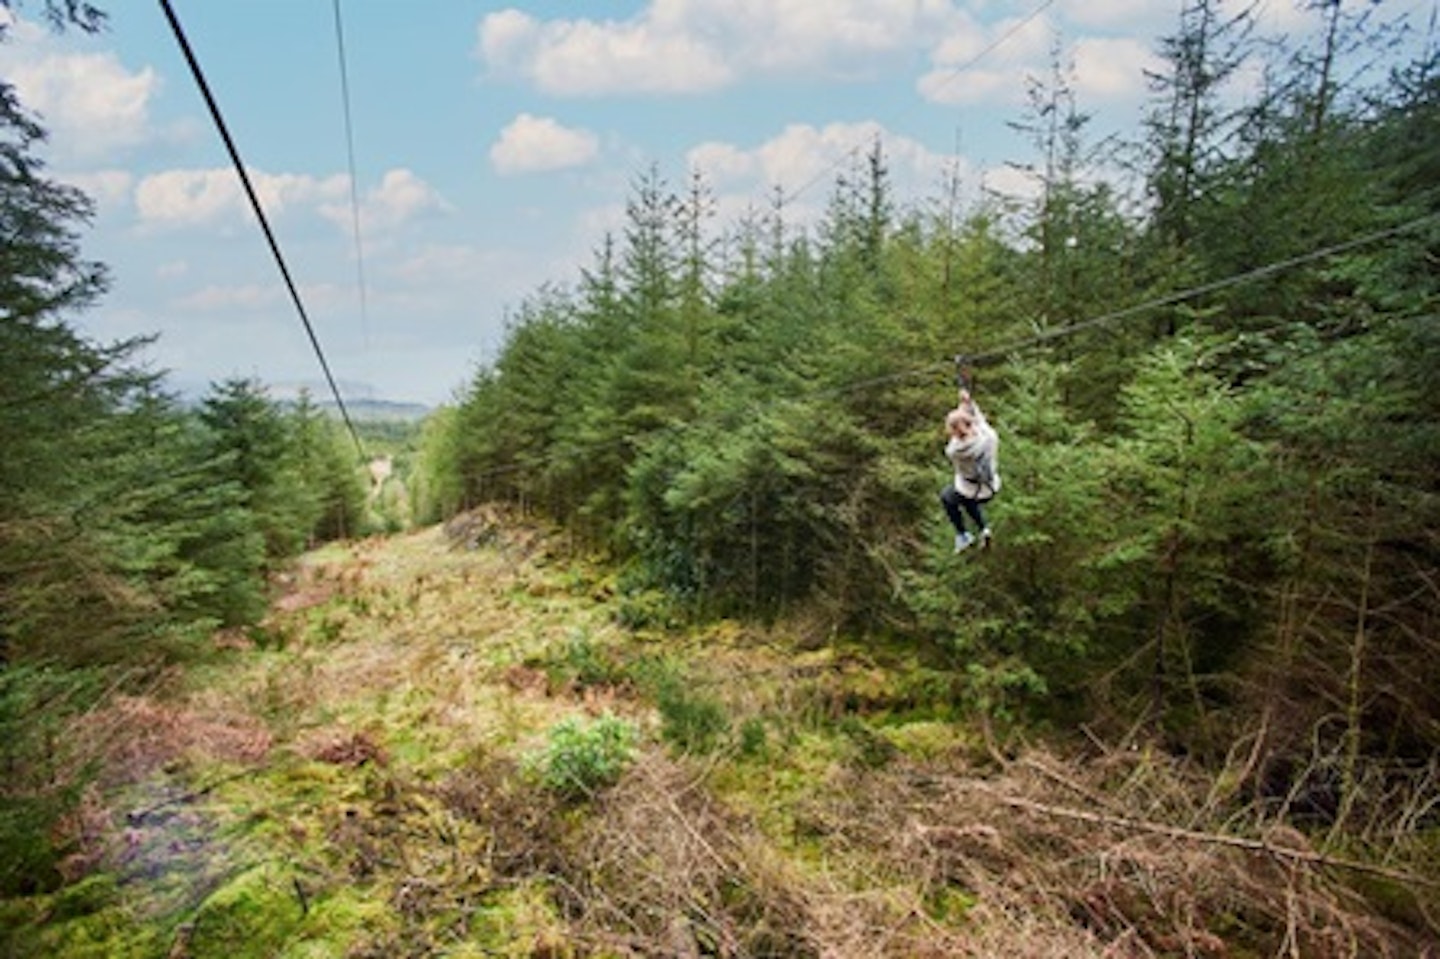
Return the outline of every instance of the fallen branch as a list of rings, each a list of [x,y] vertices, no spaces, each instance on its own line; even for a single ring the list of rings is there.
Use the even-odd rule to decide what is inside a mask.
[[[1340,868],[1376,876],[1399,882],[1440,888],[1440,881],[1391,868],[1328,855],[1310,850],[1277,845],[1260,840],[1223,834],[1205,832],[1118,815],[1099,813],[1051,805],[987,790],[1000,802],[1011,807],[1044,815],[1166,837],[1179,840],[1232,847],[1314,865]]]

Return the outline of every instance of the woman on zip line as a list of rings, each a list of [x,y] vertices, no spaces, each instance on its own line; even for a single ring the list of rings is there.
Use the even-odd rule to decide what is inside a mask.
[[[982,504],[989,501],[1002,488],[997,462],[998,436],[972,398],[963,375],[960,379],[958,406],[947,413],[945,420],[947,439],[944,450],[954,469],[954,480],[941,491],[940,499],[949,520],[956,530],[954,552],[960,553],[979,540],[983,548],[990,547],[992,534],[984,516]],[[966,514],[973,521],[976,530],[973,534],[966,527]]]

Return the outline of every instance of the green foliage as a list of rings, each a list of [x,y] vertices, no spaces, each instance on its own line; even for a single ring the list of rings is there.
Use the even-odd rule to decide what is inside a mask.
[[[435,518],[487,499],[511,500],[560,520],[580,547],[604,549],[625,568],[625,622],[658,630],[711,616],[820,615],[829,626],[903,635],[945,658],[966,701],[992,714],[1106,715],[1125,728],[1142,719],[1202,752],[1238,733],[1275,669],[1289,669],[1318,702],[1347,702],[1353,728],[1404,730],[1390,742],[1433,741],[1433,701],[1400,674],[1430,677],[1418,650],[1434,605],[1418,571],[1433,566],[1436,360],[1430,321],[1437,291],[1434,175],[1437,60],[1431,54],[1365,91],[1334,74],[1334,59],[1302,46],[1272,64],[1265,97],[1229,104],[1225,81],[1255,66],[1250,14],[1188,3],[1162,51],[1139,143],[1092,145],[1079,89],[1057,56],[1016,125],[1036,149],[1025,198],[992,196],[961,210],[953,171],[937,196],[910,206],[894,194],[880,142],[839,170],[818,226],[788,224],[780,206],[717,232],[703,175],[675,194],[654,168],[636,179],[623,230],[604,243],[572,292],[547,287],[522,309],[498,358],[426,435],[424,509]],[[977,397],[1001,432],[1005,490],[989,507],[998,542],[991,554],[953,559],[935,493],[947,475],[935,427],[952,397],[946,357],[1023,346],[979,373]],[[1389,38],[1330,4],[1315,8],[1322,44],[1380,53]],[[1376,672],[1355,618],[1405,653]],[[1147,194],[1140,207],[1107,174],[1121,157]],[[1306,255],[1391,226],[1404,229],[1324,258]]]
[[[357,449],[342,423],[315,407],[306,392],[288,415],[289,453],[295,465],[295,476],[291,492],[292,497],[310,500],[308,514],[302,521],[308,528],[307,544],[357,537],[367,532],[365,510],[366,488],[361,465],[356,460]]]
[[[611,652],[596,642],[586,630],[576,628],[567,634],[560,649],[547,658],[546,667],[552,687],[572,686],[579,688],[621,684],[628,675],[625,665],[617,661]]]
[[[74,227],[89,218],[89,201],[72,190],[47,182],[30,150],[42,131],[18,111],[7,86],[0,116],[6,134],[0,152],[0,217],[12,238],[0,263],[0,436],[7,448],[0,481],[0,651],[18,659],[87,662],[143,659],[172,652],[171,640],[183,642],[219,621],[256,614],[260,585],[251,558],[244,505],[218,470],[191,417],[157,389],[154,376],[131,365],[142,339],[102,347],[77,335],[57,314],[89,303],[104,290],[104,271],[80,259]]]
[[[427,524],[438,522],[459,512],[471,502],[466,496],[463,464],[467,456],[459,429],[460,417],[456,407],[444,406],[428,416],[422,425],[417,456],[411,474],[410,498],[412,515],[416,523]]]
[[[233,379],[214,385],[204,400],[199,416],[211,434],[214,453],[223,477],[243,490],[243,504],[252,516],[264,540],[266,559],[277,560],[296,555],[305,544],[308,531],[319,517],[320,503],[315,491],[301,482],[299,461],[284,412],[279,404],[269,398],[260,382],[247,379]]]
[[[838,729],[854,750],[853,760],[858,766],[869,769],[881,768],[892,762],[898,754],[898,749],[891,741],[860,718],[853,716],[844,716],[839,722]]]
[[[147,491],[144,511],[135,517],[134,534],[138,537],[159,537],[160,547],[151,558],[165,608],[184,622],[193,623],[197,631],[214,624],[241,625],[257,619],[264,611],[264,541],[252,513],[246,508],[244,491],[226,472],[221,461],[215,458],[209,434],[193,416],[176,412],[161,420],[151,432],[150,442],[143,447],[148,453],[149,485],[137,482],[135,488]]]
[[[652,666],[647,682],[662,720],[661,735],[664,740],[682,752],[701,755],[714,751],[731,727],[724,703],[716,696],[708,692],[673,663],[662,662]]]
[[[20,109],[10,85],[0,81],[0,224],[7,239],[0,257],[0,438],[7,450],[0,462],[0,814],[0,891],[26,894],[58,884],[57,863],[68,851],[60,824],[88,780],[82,752],[61,736],[68,718],[87,705],[100,678],[117,693],[153,676],[167,661],[193,654],[216,626],[252,624],[266,609],[266,572],[315,537],[353,532],[361,498],[353,461],[338,455],[332,435],[308,407],[286,416],[252,382],[236,381],[217,387],[198,413],[183,408],[137,360],[143,338],[103,346],[76,334],[64,317],[92,303],[105,290],[105,270],[80,256],[77,232],[93,212],[83,193],[46,180],[34,150],[44,131]],[[82,25],[93,22],[84,4],[70,4],[63,15]]]
[[[682,600],[720,610],[739,606],[756,611],[771,610],[811,591],[828,547],[842,542],[841,518],[824,509],[841,494],[829,476],[840,458],[833,450],[847,439],[833,423],[828,431],[821,430],[822,411],[799,404],[776,404],[758,415],[740,409],[714,423],[689,429],[655,442],[632,469],[629,534],[650,581]]]
[[[549,729],[545,746],[525,757],[525,767],[537,775],[545,787],[566,798],[583,799],[616,782],[635,757],[639,731],[634,724],[607,713],[590,722],[575,718],[565,719]]]
[[[0,896],[26,895],[55,888],[60,882],[57,863],[67,850],[55,846],[56,824],[73,810],[86,780],[85,770],[74,769],[74,760],[63,739],[64,724],[91,702],[101,677],[93,672],[11,665],[0,670],[0,769],[5,774],[0,786]]]
[[[753,716],[744,720],[739,727],[738,746],[739,755],[750,760],[765,760],[771,752],[769,731],[764,718]]]

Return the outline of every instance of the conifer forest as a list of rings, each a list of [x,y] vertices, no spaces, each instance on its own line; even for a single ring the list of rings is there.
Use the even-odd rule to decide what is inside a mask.
[[[394,449],[404,495],[376,496],[352,432],[309,399],[281,404],[256,380],[230,379],[188,404],[137,359],[147,340],[93,343],[71,321],[106,295],[107,268],[84,254],[91,199],[48,176],[43,123],[0,83],[0,744],[0,954],[8,956],[1440,956],[1440,35],[1415,62],[1393,60],[1393,38],[1341,3],[1315,2],[1322,47],[1256,48],[1235,4],[1185,0],[1133,141],[1097,140],[1061,64],[1027,90],[1028,194],[960,203],[959,173],[918,197],[891,188],[885,142],[865,143],[831,176],[819,224],[793,223],[784,197],[726,222],[701,170],[673,180],[657,165],[633,171],[625,219],[578,275],[536,290],[515,309],[500,354],[410,434],[365,433],[369,445]],[[942,424],[962,380],[999,435],[1003,490],[986,507],[994,544],[957,554],[937,495],[952,478]],[[1358,87],[1336,67],[1339,48],[1394,62],[1381,83]],[[153,738],[223,701],[231,718],[167,751]],[[1240,105],[1217,94],[1226,77],[1263,59],[1265,81]],[[97,29],[104,15],[84,4],[50,3],[59,29]],[[162,820],[188,867],[147,854]],[[362,698],[329,700],[332,659]],[[461,697],[489,719],[443,724]],[[402,582],[400,562],[430,564]]]

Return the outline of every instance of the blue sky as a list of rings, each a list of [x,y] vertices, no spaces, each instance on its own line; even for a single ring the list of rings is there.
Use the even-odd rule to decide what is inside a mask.
[[[898,199],[913,204],[938,195],[943,170],[954,164],[965,185],[1023,193],[1027,184],[1009,164],[1033,160],[1025,140],[1007,125],[1023,116],[1026,77],[1048,75],[1051,49],[1060,49],[1094,137],[1135,132],[1146,98],[1144,68],[1156,68],[1157,38],[1176,30],[1179,0],[554,0],[511,5],[453,1],[340,0],[361,231],[356,242],[334,0],[171,0],[252,177],[321,344],[347,399],[371,397],[435,404],[448,401],[501,346],[507,316],[543,283],[571,284],[608,231],[619,228],[632,181],[652,166],[676,189],[698,168],[719,200],[718,229],[784,189],[792,223],[811,222],[848,157],[882,137]],[[157,0],[99,0],[111,22],[100,36],[52,36],[35,23],[39,0],[27,0],[0,48],[0,72],[52,131],[45,155],[53,176],[84,187],[99,205],[83,251],[111,266],[113,287],[100,306],[72,320],[102,342],[158,333],[145,357],[183,392],[229,376],[253,376],[282,390],[303,383],[324,396],[323,374]],[[1261,19],[1266,31],[1302,35],[1313,20],[1287,0],[1267,0]],[[1382,17],[1406,16],[1423,33],[1435,0],[1385,0]]]

